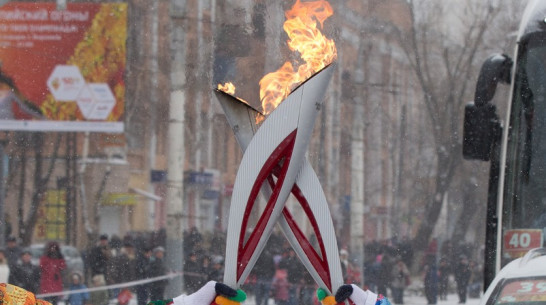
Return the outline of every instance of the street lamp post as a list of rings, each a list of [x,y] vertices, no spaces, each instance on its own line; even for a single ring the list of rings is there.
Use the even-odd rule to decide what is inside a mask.
[[[184,145],[184,115],[185,95],[184,91],[186,84],[184,73],[186,52],[185,45],[186,36],[184,22],[185,0],[171,0],[171,51],[173,60],[171,67],[171,93],[169,105],[168,140],[168,144],[167,203],[167,238],[166,242],[167,251],[166,264],[171,271],[178,272],[183,271],[183,225],[182,221],[183,207],[183,171],[185,154]],[[166,289],[165,295],[177,296],[182,292],[183,278],[177,275],[171,279]]]

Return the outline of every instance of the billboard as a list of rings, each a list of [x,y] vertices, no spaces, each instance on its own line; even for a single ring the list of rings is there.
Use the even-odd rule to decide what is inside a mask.
[[[125,87],[124,78],[126,62],[127,11],[127,3],[68,3],[65,10],[57,10],[54,2],[36,3],[9,2],[0,8],[0,130],[61,131],[123,132],[123,120]]]

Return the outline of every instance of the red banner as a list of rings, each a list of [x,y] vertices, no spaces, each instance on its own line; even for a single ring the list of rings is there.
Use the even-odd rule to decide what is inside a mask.
[[[0,129],[122,132],[125,88],[123,77],[126,63],[127,3],[108,3],[102,4],[80,3],[68,4],[66,10],[56,10],[56,3],[26,3],[10,2],[0,8]]]

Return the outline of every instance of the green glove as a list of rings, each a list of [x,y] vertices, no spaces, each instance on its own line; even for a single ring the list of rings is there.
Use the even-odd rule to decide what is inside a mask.
[[[321,301],[327,296],[328,296],[327,290],[326,292],[323,288],[318,288],[317,293],[317,297],[319,301]]]

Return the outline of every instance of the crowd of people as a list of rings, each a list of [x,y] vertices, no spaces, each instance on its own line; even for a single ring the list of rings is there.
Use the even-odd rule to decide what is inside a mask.
[[[477,259],[469,259],[476,254],[471,245],[463,244],[456,245],[449,241],[444,242],[438,252],[437,249],[437,241],[433,240],[430,244],[426,252],[423,265],[425,294],[429,304],[436,304],[438,299],[442,300],[446,300],[451,277],[452,275],[456,286],[456,291],[460,304],[465,304],[468,296],[476,298],[480,297],[483,279],[483,270],[481,265],[477,263]],[[439,253],[440,259],[438,260],[436,253]]]
[[[121,239],[115,236],[101,235],[95,244],[82,252],[85,267],[82,271],[70,275],[70,285],[63,284],[63,276],[66,272],[66,264],[57,242],[48,243],[38,265],[31,263],[31,252],[18,246],[15,238],[8,239],[6,248],[0,251],[0,280],[16,285],[36,294],[53,293],[68,290],[85,292],[72,293],[64,298],[69,305],[106,305],[115,297],[120,305],[124,305],[134,295],[139,305],[144,305],[150,300],[164,300],[164,291],[169,280],[165,278],[143,283],[137,281],[157,278],[169,273],[164,262],[165,251],[164,246],[165,238],[160,236],[145,237],[138,235],[128,235]],[[414,254],[409,240],[390,239],[380,242],[372,242],[364,246],[366,260],[361,269],[342,245],[339,255],[345,283],[357,285],[388,297],[396,304],[403,304],[404,292],[413,280],[409,270],[418,270],[422,275],[425,295],[429,304],[436,304],[438,299],[445,300],[450,286],[450,275],[454,280],[460,303],[465,303],[467,295],[478,297],[481,290],[481,268],[468,256],[474,254],[462,245],[455,246],[449,241],[443,243],[439,249],[437,240],[433,240],[418,266],[414,266]],[[272,300],[277,305],[315,304],[316,284],[283,236],[274,232],[242,288],[254,297],[257,305],[270,305]],[[191,294],[211,280],[222,282],[224,270],[225,233],[217,232],[205,238],[195,227],[184,233],[184,262],[183,267],[184,293]],[[138,282],[128,288],[106,289],[86,293],[85,288],[119,284],[128,282]],[[58,295],[45,298],[55,305],[59,300]]]
[[[159,244],[157,239],[147,240],[138,236],[126,236],[120,241],[116,236],[109,240],[107,235],[101,235],[97,245],[84,254],[85,270],[89,277],[94,281],[102,282],[103,277],[106,285],[112,285],[154,278],[163,276],[167,274],[167,270],[164,262],[165,252],[165,248]],[[168,282],[167,278],[146,283],[137,284],[131,287],[131,292],[136,295],[138,305],[144,305],[151,300],[160,300],[164,298],[164,291]],[[113,289],[108,291],[110,292],[110,298],[118,298],[120,304],[128,301],[127,297],[128,289]]]
[[[59,292],[63,290],[63,282],[62,273],[66,268],[66,264],[61,252],[58,242],[51,242],[46,245],[43,255],[40,257],[38,265],[34,265],[31,260],[32,256],[30,250],[21,248],[14,237],[7,238],[7,247],[0,252],[1,262],[4,266],[1,277],[3,282],[7,278],[6,282],[20,287],[34,293],[42,293],[42,294]],[[55,305],[59,299],[56,295],[43,298]]]
[[[449,288],[454,284],[459,299],[459,303],[464,304],[468,296],[478,298],[482,289],[483,275],[482,267],[478,264],[476,259],[469,258],[477,255],[474,246],[462,243],[455,244],[448,240],[439,244],[438,239],[433,239],[426,250],[421,261],[415,266],[414,252],[408,239],[399,240],[391,239],[380,242],[374,241],[365,246],[365,256],[369,259],[364,263],[365,286],[378,293],[391,297],[391,301],[397,304],[403,304],[404,291],[411,285],[412,277],[409,270],[413,270],[416,272],[413,277],[421,275],[423,292],[427,299],[428,304],[437,304],[438,300],[446,300]]]
[[[9,237],[7,241],[7,247],[0,251],[0,281],[18,286],[38,295],[51,294],[42,298],[56,305],[62,296],[68,305],[108,305],[111,299],[127,293],[135,293],[139,305],[144,305],[151,300],[159,300],[164,298],[164,290],[168,282],[167,278],[137,285],[128,289],[107,289],[88,292],[84,291],[89,287],[97,287],[153,278],[166,275],[167,270],[163,261],[165,250],[162,246],[151,247],[147,242],[128,236],[121,241],[114,237],[110,240],[107,235],[101,235],[96,245],[83,252],[84,269],[76,271],[69,275],[70,282],[65,285],[63,278],[67,271],[67,264],[58,242],[52,241],[46,244],[44,252],[36,265],[31,262],[32,254],[29,249],[20,247],[15,237]],[[130,299],[120,300],[120,305],[124,305]],[[66,294],[60,293],[67,290],[76,292]]]

